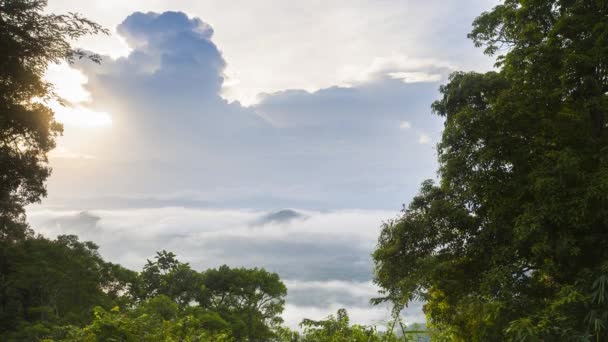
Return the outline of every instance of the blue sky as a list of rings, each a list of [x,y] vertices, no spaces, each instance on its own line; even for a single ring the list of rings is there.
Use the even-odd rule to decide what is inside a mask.
[[[101,65],[81,62],[71,66],[52,66],[47,77],[57,84],[58,92],[72,103],[69,109],[56,107],[58,118],[65,123],[65,133],[51,157],[54,172],[49,182],[49,197],[28,211],[33,228],[49,236],[72,232],[98,243],[104,257],[137,269],[159,249],[171,250],[200,269],[226,263],[232,266],[261,266],[280,273],[290,289],[286,314],[287,323],[293,326],[303,317],[321,318],[342,307],[349,309],[355,322],[377,323],[388,317],[386,308],[369,308],[368,301],[377,289],[371,284],[372,266],[370,255],[382,222],[393,217],[415,193],[421,181],[436,176],[435,145],[440,137],[442,121],[430,111],[430,103],[438,97],[438,87],[453,70],[488,70],[492,63],[465,38],[473,18],[493,5],[493,1],[321,1],[295,2],[271,1],[125,1],[82,2],[50,0],[50,12],[77,11],[113,30],[109,37],[91,37],[74,44],[105,55]],[[408,320],[422,320],[417,306],[404,313]]]

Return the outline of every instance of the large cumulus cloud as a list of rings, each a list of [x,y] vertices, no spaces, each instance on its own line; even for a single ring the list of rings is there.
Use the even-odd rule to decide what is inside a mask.
[[[121,156],[148,158],[160,155],[165,159],[177,153],[184,155],[195,152],[200,155],[204,154],[201,143],[231,145],[232,138],[239,136],[264,135],[260,133],[266,125],[262,120],[237,104],[229,104],[218,95],[223,81],[223,71],[226,64],[218,48],[211,40],[213,31],[209,25],[196,18],[190,19],[182,12],[166,12],[162,14],[137,12],[129,16],[116,29],[133,50],[128,56],[114,60],[106,56],[101,66],[89,62],[77,65],[88,78],[87,88],[92,94],[93,104],[113,114],[113,140],[117,143],[112,152]]]
[[[93,156],[86,161],[62,160],[55,162],[55,174],[51,180],[50,201],[78,197],[78,203],[87,197],[130,199],[188,194],[177,200],[181,203],[205,202],[239,207],[343,207],[398,208],[403,200],[414,193],[420,181],[431,174],[434,167],[433,142],[441,128],[441,120],[430,115],[429,104],[436,96],[437,82],[406,83],[392,74],[389,63],[378,69],[371,80],[346,87],[333,87],[311,92],[295,89],[265,95],[258,105],[246,107],[236,102],[228,102],[220,96],[226,62],[213,40],[213,29],[204,22],[180,12],[133,13],[117,29],[132,49],[130,55],[113,60],[107,56],[101,64],[83,63],[76,65],[88,78],[86,88],[91,94],[90,108],[110,113],[114,124],[94,143],[87,143],[90,133],[67,130],[64,143],[76,155]],[[421,72],[436,72],[438,67],[420,64]]]

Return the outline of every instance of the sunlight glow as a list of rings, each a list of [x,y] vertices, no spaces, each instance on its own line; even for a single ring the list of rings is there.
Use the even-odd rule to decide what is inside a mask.
[[[80,105],[68,106],[63,106],[58,103],[51,103],[49,105],[55,113],[56,120],[66,125],[85,127],[107,126],[112,124],[111,116],[105,112],[97,112]]]
[[[60,96],[71,103],[75,103],[89,101],[91,97],[90,93],[82,86],[87,83],[88,79],[83,73],[78,70],[72,68],[66,63],[62,63],[60,64],[50,64],[45,75],[45,79],[53,84],[55,88],[55,92]]]
[[[83,160],[95,159],[95,157],[91,155],[75,153],[63,146],[59,145],[53,150],[49,153],[49,157],[52,159],[85,159]]]
[[[49,103],[49,107],[51,107],[55,113],[55,118],[60,122],[66,125],[70,125],[82,127],[87,127],[106,126],[112,124],[111,116],[106,112],[100,112],[89,109],[86,105],[91,99],[91,95],[84,87],[88,80],[86,76],[78,70],[72,68],[66,63],[50,65],[46,72],[45,79],[53,84],[58,95],[68,103],[64,106],[55,101]]]

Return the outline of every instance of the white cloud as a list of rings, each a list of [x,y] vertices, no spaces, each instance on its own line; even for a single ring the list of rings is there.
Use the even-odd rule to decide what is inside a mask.
[[[50,0],[49,11],[61,12],[76,11],[112,29],[134,11],[153,11],[180,10],[199,17],[212,24],[216,31],[216,40],[229,64],[226,72],[229,82],[225,83],[223,93],[226,98],[248,104],[256,103],[259,93],[270,93],[287,89],[305,89],[311,91],[335,85],[341,85],[353,81],[353,76],[364,75],[384,60],[400,56],[410,56],[411,60],[449,61],[463,70],[476,67],[491,68],[492,62],[476,51],[466,37],[474,17],[494,4],[496,0],[472,0],[463,5],[460,1],[431,0],[427,1],[390,1],[356,0],[346,2],[342,0],[300,2],[296,3],[275,0],[235,1],[210,0],[206,1],[132,0],[81,1],[63,0]],[[114,56],[125,56],[129,50],[117,35],[109,37],[88,38],[78,43],[86,48]],[[425,71],[412,69],[409,63],[407,71]],[[389,67],[392,72],[405,71]]]
[[[431,138],[426,134],[425,133],[421,133],[419,136],[418,143],[421,144],[429,144],[431,142]]]
[[[75,164],[64,159],[53,163],[54,173],[49,183],[50,203],[61,197],[72,197],[72,204],[84,205],[75,198],[102,197],[126,199],[133,197],[147,197],[158,205],[169,199],[158,199],[159,194],[190,192],[200,194],[196,199],[187,195],[188,207],[195,202],[211,201],[216,206],[268,208],[284,207],[329,208],[395,208],[416,191],[420,182],[435,170],[434,155],[416,147],[417,136],[401,134],[395,128],[395,123],[405,120],[417,129],[437,134],[441,127],[441,119],[430,114],[429,104],[436,98],[437,83],[404,83],[385,75],[350,87],[331,87],[312,92],[293,90],[269,94],[255,107],[244,107],[236,103],[228,103],[219,96],[226,62],[212,35],[215,30],[203,21],[178,12],[159,14],[137,12],[125,19],[118,30],[135,49],[129,56],[114,60],[106,58],[101,65],[83,62],[75,64],[88,81],[84,86],[90,97],[81,112],[62,108],[58,109],[61,120],[81,124],[107,124],[88,130],[67,128],[61,144],[74,155],[95,155],[95,160]],[[378,70],[400,63],[398,57],[395,62],[378,62]]]
[[[377,295],[377,287],[371,283],[372,269],[370,254],[375,245],[382,221],[395,215],[391,211],[345,210],[324,212],[294,209],[294,211],[307,216],[307,220],[292,220],[276,224],[250,225],[273,212],[253,210],[193,209],[176,208],[75,211],[54,210],[35,207],[29,209],[29,221],[36,231],[48,237],[54,237],[60,234],[77,234],[83,240],[90,240],[99,244],[101,253],[104,258],[136,270],[140,269],[148,258],[153,258],[155,251],[168,250],[176,253],[180,260],[188,262],[197,269],[201,270],[226,263],[231,266],[262,267],[278,272],[289,288],[285,315],[287,323],[293,327],[304,318],[321,318],[335,312],[339,307],[346,307],[351,314],[354,322],[375,323],[388,319],[388,312],[385,307],[372,307],[368,301]]]
[[[96,111],[88,108],[88,104],[92,100],[91,93],[85,89],[84,85],[88,82],[88,78],[80,71],[69,66],[65,61],[59,64],[50,64],[44,75],[44,79],[53,84],[55,93],[61,98],[64,103],[62,104],[55,100],[49,102],[48,105],[54,111],[56,119],[63,124],[80,127],[95,127],[111,125],[112,121],[111,117],[108,113],[101,111]]]
[[[112,260],[122,262],[121,257],[128,249],[121,250],[118,245],[128,245],[140,239],[147,241],[138,247],[129,250],[141,252],[140,265],[126,265],[135,268],[142,267],[144,260],[167,243],[183,241],[187,244],[175,251],[202,266],[211,260],[199,254],[207,251],[197,248],[189,249],[187,245],[203,246],[213,241],[220,241],[249,239],[251,243],[269,241],[279,243],[301,238],[303,243],[310,238],[317,239],[319,243],[347,240],[349,248],[371,250],[375,244],[381,222],[395,215],[390,211],[346,210],[323,212],[304,210],[295,211],[307,216],[307,220],[293,220],[281,224],[263,225],[251,225],[272,212],[256,210],[180,208],[176,207],[106,210],[77,211],[53,210],[39,206],[31,208],[28,214],[29,219],[36,231],[52,237],[61,234],[75,234],[100,243],[102,251],[107,250],[106,256]],[[78,225],[83,220],[88,221],[91,217],[95,217],[95,230],[90,230],[88,224]],[[244,258],[236,262],[247,262]],[[65,222],[75,223],[66,226]],[[230,251],[225,251],[230,258]]]
[[[415,71],[413,72],[393,72],[387,73],[390,77],[401,80],[406,83],[429,82],[439,82],[442,78],[442,74],[437,73],[435,74],[423,72]]]
[[[409,121],[403,120],[402,120],[399,125],[399,128],[403,130],[406,130],[411,128],[411,123]]]
[[[456,67],[448,63],[430,58],[412,58],[404,55],[396,54],[385,57],[375,57],[369,66],[362,66],[348,65],[341,67],[340,77],[343,85],[354,85],[380,79],[387,77],[400,80],[406,83],[429,82],[436,82],[447,76],[450,72],[454,71]]]

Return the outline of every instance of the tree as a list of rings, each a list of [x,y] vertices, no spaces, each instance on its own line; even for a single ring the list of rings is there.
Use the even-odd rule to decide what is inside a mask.
[[[349,316],[345,309],[339,309],[335,315],[331,315],[321,320],[303,319],[300,324],[301,332],[295,331],[285,327],[279,327],[275,329],[276,337],[271,341],[284,342],[315,342],[319,341],[328,342],[387,342],[428,341],[428,337],[427,333],[419,324],[414,324],[410,327],[405,326],[398,316],[395,321],[388,322],[387,331],[378,331],[375,326],[367,326],[356,324],[351,325]],[[396,333],[392,329],[397,322],[400,325],[401,331]]]
[[[53,112],[45,103],[49,100],[58,97],[54,94],[52,84],[45,81],[43,77],[49,63],[58,63],[65,60],[71,62],[80,58],[89,58],[99,63],[99,56],[89,54],[71,47],[69,41],[88,34],[107,33],[107,31],[95,23],[74,13],[65,15],[43,14],[43,9],[46,5],[47,0],[0,0],[0,241],[19,239],[28,233],[24,213],[24,206],[38,201],[46,195],[45,182],[51,171],[48,165],[47,154],[55,145],[55,139],[62,131],[62,126],[53,118]]]
[[[200,292],[203,284],[202,275],[196,271],[190,268],[189,264],[180,262],[176,258],[175,254],[163,250],[155,255],[155,261],[148,260],[141,273],[136,296],[142,299],[151,298],[160,295],[164,295],[176,301],[182,308],[188,306],[196,299]]]
[[[173,341],[206,342],[229,342],[234,340],[227,334],[220,332],[212,332],[204,329],[204,320],[198,316],[179,312],[177,304],[164,295],[145,303],[143,310],[122,312],[118,307],[108,310],[99,307],[95,308],[94,319],[90,324],[82,328],[74,327],[67,327],[62,335],[55,340],[60,341],[73,342],[116,341],[152,341],[156,342]],[[165,316],[170,312],[170,316]]]
[[[277,274],[268,272],[262,269],[231,268],[224,265],[216,269],[211,269],[203,272],[203,290],[198,300],[201,306],[217,312],[231,325],[235,338],[239,341],[243,340],[254,341],[265,341],[274,336],[272,328],[282,323],[281,314],[284,306],[287,290]]]
[[[445,119],[445,129],[438,147],[440,180],[437,184],[427,180],[399,219],[387,222],[383,227],[374,256],[377,282],[384,290],[382,300],[403,304],[415,299],[426,300],[425,312],[438,340],[475,341],[516,339],[523,340],[559,340],[595,338],[601,340],[608,338],[608,309],[604,287],[608,270],[608,154],[607,112],[608,108],[608,4],[604,1],[545,0],[524,1],[508,0],[476,19],[470,37],[489,54],[497,54],[498,71],[483,74],[456,72],[440,90],[442,98],[433,104],[433,110]]]
[[[299,324],[303,331],[301,341],[306,342],[320,341],[335,342],[362,342],[385,341],[396,341],[392,338],[382,339],[377,333],[374,327],[366,327],[359,325],[350,325],[350,320],[346,309],[339,309],[335,315],[330,315],[324,320],[317,321],[309,319],[305,319]]]
[[[217,269],[210,269],[201,273],[194,270],[186,263],[180,262],[172,252],[162,251],[157,253],[154,261],[148,261],[141,273],[137,283],[133,290],[134,296],[141,303],[160,297],[166,297],[176,302],[181,310],[204,310],[198,313],[206,317],[204,321],[209,324],[205,328],[214,331],[229,330],[238,341],[265,341],[274,336],[273,329],[282,322],[280,315],[283,310],[286,288],[276,273],[270,273],[262,269],[231,268],[225,265]],[[198,302],[198,307],[193,305]]]
[[[11,245],[7,253],[8,272],[0,279],[0,341],[36,340],[52,333],[55,327],[65,325],[79,325],[87,323],[92,317],[92,310],[96,305],[108,308],[130,301],[122,296],[127,292],[118,289],[128,289],[135,276],[135,272],[129,271],[117,265],[107,263],[99,256],[96,245],[90,242],[79,242],[76,236],[60,236],[55,240],[50,240],[40,237],[27,239]]]

